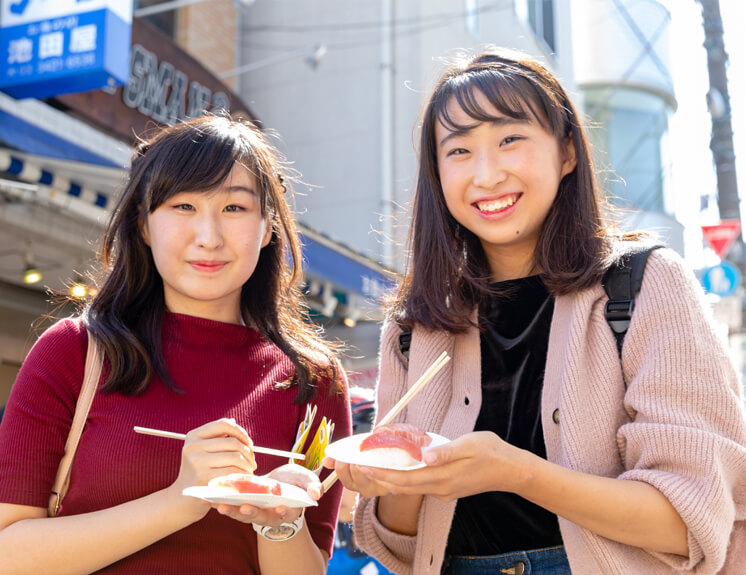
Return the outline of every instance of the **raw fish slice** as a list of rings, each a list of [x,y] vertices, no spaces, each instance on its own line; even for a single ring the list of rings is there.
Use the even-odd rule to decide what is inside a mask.
[[[359,448],[361,452],[377,449],[389,449],[394,448],[403,450],[413,459],[420,462],[422,458],[422,450],[419,444],[407,436],[383,432],[380,433],[372,433],[361,442]]]
[[[232,489],[239,493],[268,494],[282,496],[281,485],[275,480],[262,477],[258,477],[251,474],[243,474],[238,473],[212,479],[208,484],[211,487],[227,487]]]
[[[420,428],[412,424],[404,423],[394,423],[379,426],[373,429],[372,434],[388,434],[408,439],[420,447],[427,447],[432,441],[431,437],[424,431]]]

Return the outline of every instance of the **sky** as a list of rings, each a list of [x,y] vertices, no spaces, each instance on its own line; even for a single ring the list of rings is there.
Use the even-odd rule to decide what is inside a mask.
[[[688,261],[694,268],[717,264],[719,260],[712,250],[704,246],[699,226],[715,224],[719,219],[715,194],[717,186],[712,157],[709,147],[711,124],[705,96],[709,86],[701,9],[696,0],[669,0],[662,2],[671,12],[670,33],[670,65],[678,107],[670,119],[671,173],[676,218],[686,226],[685,239],[685,254]],[[739,194],[743,199],[746,185],[746,40],[737,11],[743,7],[743,0],[719,0],[723,19],[725,48],[729,58],[728,77]],[[700,212],[700,196],[704,194],[710,194],[710,208]]]

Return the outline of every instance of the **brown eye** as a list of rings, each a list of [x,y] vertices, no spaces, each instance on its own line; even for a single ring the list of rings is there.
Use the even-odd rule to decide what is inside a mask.
[[[246,210],[242,206],[233,204],[234,205],[225,206],[224,211],[231,213],[237,213]]]
[[[470,152],[466,149],[462,148],[457,148],[452,150],[447,153],[447,156],[452,156],[461,155],[469,153]]]

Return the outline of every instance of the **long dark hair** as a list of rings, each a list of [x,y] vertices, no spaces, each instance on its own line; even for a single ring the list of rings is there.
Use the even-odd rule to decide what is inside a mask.
[[[272,239],[262,250],[255,271],[243,287],[241,297],[241,316],[288,356],[295,366],[295,373],[290,383],[298,383],[297,404],[313,397],[320,379],[331,381],[330,389],[338,388],[341,378],[331,344],[324,342],[314,328],[306,321],[299,286],[302,277],[300,242],[286,198],[291,179],[284,175],[284,163],[276,149],[255,125],[223,116],[205,116],[162,129],[140,145],[133,158],[129,179],[112,214],[103,242],[100,257],[104,274],[100,289],[85,311],[83,318],[89,330],[104,349],[111,368],[103,390],[132,394],[143,393],[156,373],[169,387],[176,388],[167,371],[161,348],[161,335],[165,305],[162,280],[155,266],[150,249],[143,240],[141,229],[143,219],[171,197],[183,191],[210,191],[223,182],[236,165],[242,165],[255,175],[261,194],[261,214],[272,221]]]
[[[439,176],[435,132],[437,121],[450,128],[460,128],[449,115],[447,107],[453,98],[468,116],[480,122],[490,122],[495,116],[477,104],[473,92],[480,91],[497,111],[511,118],[536,121],[556,138],[560,146],[570,138],[575,148],[577,166],[562,179],[554,202],[542,226],[533,261],[541,271],[544,282],[552,293],[559,295],[589,287],[600,281],[615,253],[617,230],[603,217],[608,205],[597,181],[589,144],[576,109],[557,79],[536,60],[496,48],[491,48],[469,59],[463,58],[451,64],[439,78],[423,113],[420,137],[420,161],[409,237],[410,257],[404,277],[388,311],[402,326],[410,328],[416,323],[432,329],[442,329],[455,333],[462,332],[472,325],[472,312],[481,299],[493,291],[489,286],[490,270],[479,238],[456,221],[447,208]]]

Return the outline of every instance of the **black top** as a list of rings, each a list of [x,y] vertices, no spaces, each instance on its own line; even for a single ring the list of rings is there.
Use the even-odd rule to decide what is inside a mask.
[[[482,382],[482,403],[474,431],[490,430],[511,444],[546,458],[541,419],[541,399],[550,326],[555,302],[538,276],[504,281],[498,286],[509,290],[508,295],[491,297],[479,310]],[[514,494],[503,492],[488,492],[459,499],[457,505],[448,541],[446,553],[452,555],[493,555],[519,550],[527,550],[562,545],[562,540],[556,515]]]

